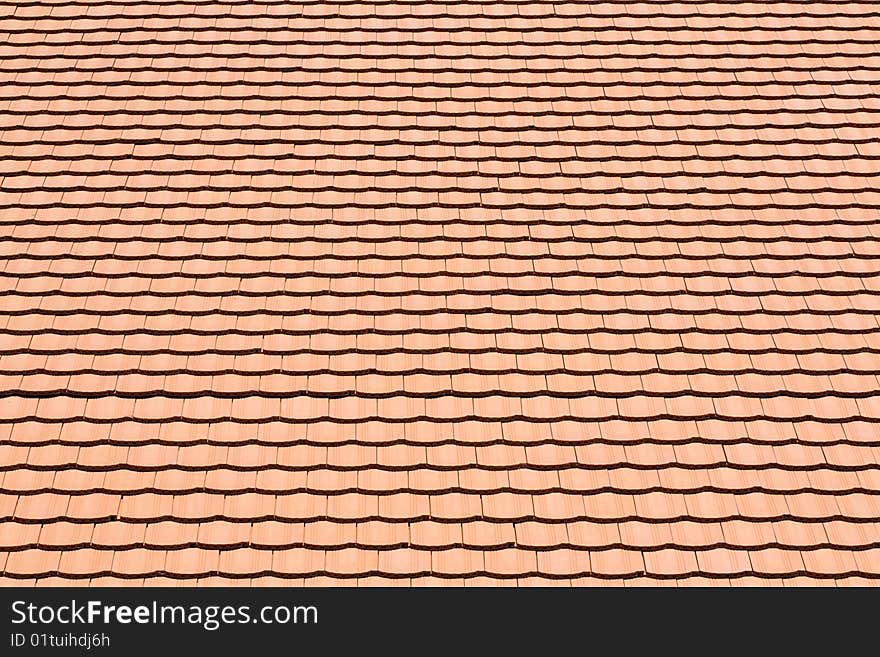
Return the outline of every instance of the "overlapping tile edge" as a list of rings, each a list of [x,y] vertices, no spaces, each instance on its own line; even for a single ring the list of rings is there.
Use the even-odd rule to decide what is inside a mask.
[[[189,2],[0,0],[0,474],[0,568],[4,585],[194,584],[295,585],[876,584],[880,577],[880,192],[878,185],[880,14],[872,4],[841,2],[673,2],[552,4],[544,2]]]

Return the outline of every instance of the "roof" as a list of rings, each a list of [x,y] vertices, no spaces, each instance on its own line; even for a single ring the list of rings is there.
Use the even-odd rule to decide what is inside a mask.
[[[356,2],[77,0],[3,2],[0,54],[0,371],[1,569],[6,584],[206,583],[325,584],[870,583],[880,578],[880,213],[878,117],[880,17],[874,5],[839,1],[576,3],[381,0]]]

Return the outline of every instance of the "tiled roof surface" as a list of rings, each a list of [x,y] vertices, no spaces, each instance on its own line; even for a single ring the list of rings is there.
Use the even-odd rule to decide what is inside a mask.
[[[6,584],[142,582],[327,583],[871,583],[880,577],[880,14],[873,2],[551,2],[281,1],[2,0],[0,26],[0,380],[0,567]]]

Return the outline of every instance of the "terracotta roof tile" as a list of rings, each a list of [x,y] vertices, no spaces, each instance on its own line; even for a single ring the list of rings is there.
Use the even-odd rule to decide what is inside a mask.
[[[877,207],[874,20],[857,7],[733,4],[631,5],[459,4],[307,5],[265,13],[259,4],[172,7],[113,2],[99,7],[76,3],[22,7],[0,26],[9,43],[0,48],[0,297],[0,488],[4,581],[19,583],[520,585],[874,583],[879,579],[875,521],[880,515],[880,345]]]

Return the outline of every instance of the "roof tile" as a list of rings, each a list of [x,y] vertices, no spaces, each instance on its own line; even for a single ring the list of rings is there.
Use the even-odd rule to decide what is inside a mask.
[[[377,15],[358,5],[341,16],[314,4],[301,16],[261,15],[259,6],[236,4],[219,20],[210,4],[118,13],[111,2],[98,13],[81,5],[23,7],[1,26],[26,61],[0,60],[1,95],[0,316],[0,500],[7,579],[18,584],[468,585],[857,584],[879,579],[873,536],[878,494],[878,239],[872,67],[880,62],[865,41],[843,39],[865,20],[818,4],[807,21],[781,6],[766,14],[703,3],[645,9],[620,3],[588,11],[579,5],[385,4]],[[760,58],[738,45],[744,34],[766,52]],[[384,28],[393,23],[410,34],[403,46]],[[249,42],[255,26],[272,38],[259,46]],[[357,44],[338,40],[356,28]]]

